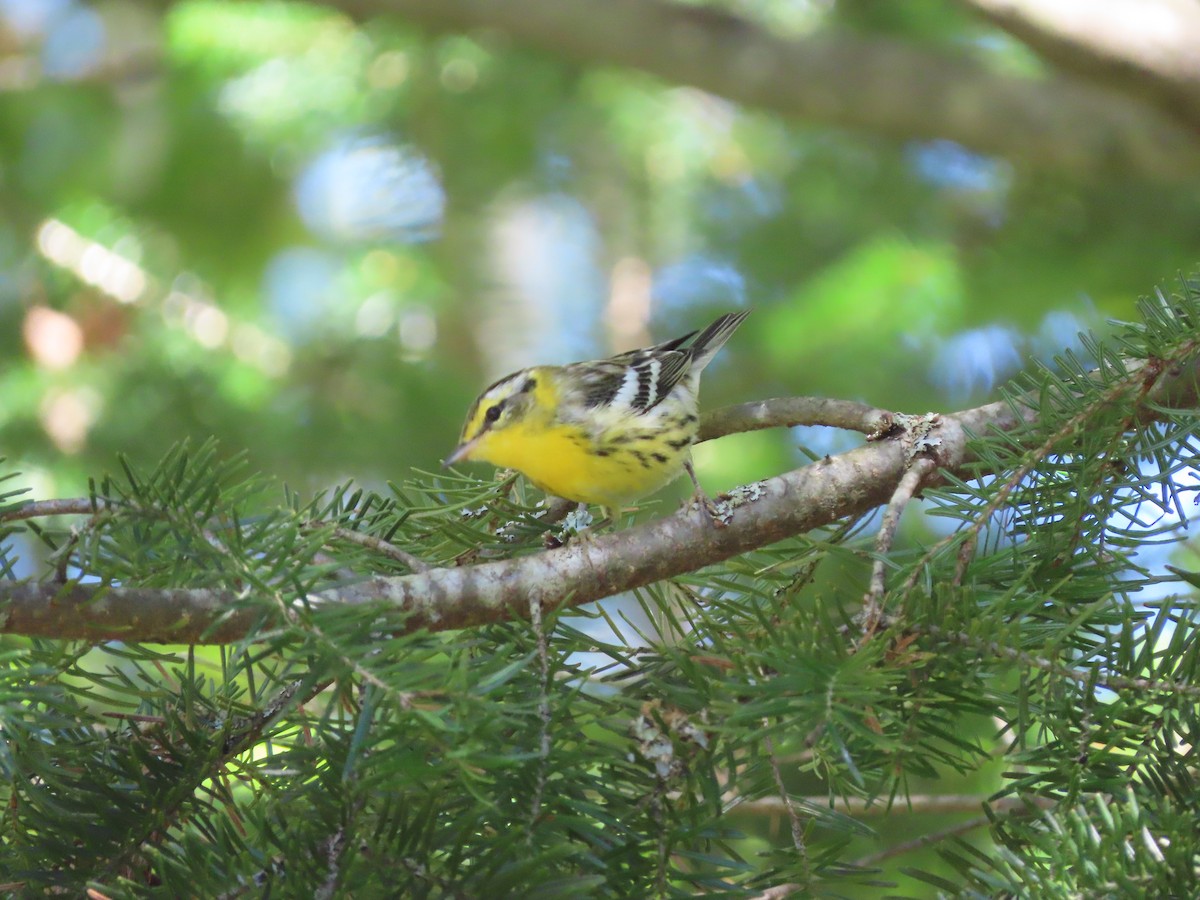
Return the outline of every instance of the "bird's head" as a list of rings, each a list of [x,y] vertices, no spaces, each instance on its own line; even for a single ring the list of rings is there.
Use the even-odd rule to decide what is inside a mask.
[[[444,461],[443,466],[450,466],[462,461],[480,460],[494,462],[490,449],[496,437],[525,421],[535,405],[539,383],[537,369],[529,369],[504,377],[485,389],[470,409],[457,447]]]

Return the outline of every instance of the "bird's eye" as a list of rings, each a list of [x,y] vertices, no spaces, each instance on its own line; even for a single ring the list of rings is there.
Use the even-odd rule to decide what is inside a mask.
[[[496,404],[486,410],[484,419],[488,423],[494,423],[499,419],[501,412],[501,404]]]

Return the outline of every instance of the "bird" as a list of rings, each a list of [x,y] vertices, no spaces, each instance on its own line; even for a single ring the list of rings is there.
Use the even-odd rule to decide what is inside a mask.
[[[698,391],[701,373],[750,312],[723,314],[707,327],[650,347],[625,352],[606,359],[526,368],[503,377],[484,389],[470,408],[458,444],[442,464],[447,467],[466,461],[481,461],[517,470],[544,492],[584,505],[597,504],[604,508],[607,522],[623,507],[657,491],[685,472],[690,476],[702,507],[714,523],[713,508],[695,476],[690,451],[699,431]]]

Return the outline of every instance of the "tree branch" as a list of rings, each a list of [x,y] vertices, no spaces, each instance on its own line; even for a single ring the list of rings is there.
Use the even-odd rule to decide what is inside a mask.
[[[1053,64],[1149,101],[1193,131],[1200,123],[1200,22],[1200,5],[1191,0],[960,0],[964,6],[1021,40]]]
[[[751,21],[716,10],[657,0],[329,0],[328,4],[358,19],[393,15],[436,31],[475,31],[499,35],[579,64],[624,66],[717,94],[736,102],[827,125],[865,131],[899,141],[947,138],[979,151],[1035,166],[1070,170],[1074,174],[1132,173],[1173,181],[1200,174],[1200,150],[1193,132],[1129,99],[1069,78],[1023,79],[1004,75],[964,55],[951,55],[889,39],[823,35],[801,39],[778,36]]]
[[[727,502],[732,512],[727,527],[716,527],[695,507],[617,533],[603,534],[534,555],[390,577],[373,576],[301,599],[309,602],[374,604],[394,631],[459,629],[528,615],[530,602],[539,602],[545,611],[574,607],[688,572],[864,512],[888,501],[909,466],[906,449],[899,440],[879,441],[732,492]],[[279,616],[278,603],[211,589],[159,589],[81,584],[42,584],[27,582],[0,582],[0,632],[65,639],[222,643],[245,637],[258,618]],[[1122,380],[1136,396],[1137,414],[1143,422],[1164,418],[1164,408],[1194,408],[1200,399],[1200,364],[1191,345],[1186,359],[1132,363]],[[1013,429],[1034,412],[1002,401],[944,416],[931,443],[940,469],[963,474],[971,461],[966,435]]]
[[[756,401],[722,408],[705,415],[702,422],[698,440],[702,442],[732,434],[783,426],[788,427],[814,425],[834,427],[862,432],[870,438],[882,437],[895,425],[893,413],[858,402],[816,397],[793,397]]]

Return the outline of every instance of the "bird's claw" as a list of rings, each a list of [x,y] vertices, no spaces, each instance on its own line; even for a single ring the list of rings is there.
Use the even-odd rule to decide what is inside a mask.
[[[703,493],[698,493],[695,497],[695,502],[712,526],[719,528],[723,528],[728,526],[732,517],[732,511],[727,503],[715,502]]]

